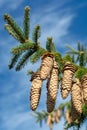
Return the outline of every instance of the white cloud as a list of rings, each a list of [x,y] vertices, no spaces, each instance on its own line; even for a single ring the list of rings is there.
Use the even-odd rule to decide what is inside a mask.
[[[74,18],[75,18],[75,14],[72,13],[68,7],[68,9],[64,9],[66,8],[60,10],[58,9],[54,10],[56,9],[53,8],[49,10],[48,9],[42,12],[38,12],[37,14],[33,14],[31,17],[32,26],[36,26],[34,25],[39,24],[41,25],[41,33],[42,31],[41,35],[42,33],[40,40],[43,45],[41,46],[45,47],[46,39],[48,37],[53,37],[53,41],[57,44],[57,42],[60,42],[63,37],[68,35],[69,33],[69,27],[70,27],[72,23]]]
[[[22,113],[18,113],[11,115],[13,116],[7,117],[3,117],[3,123],[4,123],[1,127],[1,128],[5,128],[7,130],[13,130],[17,128],[15,127],[17,127],[23,123],[25,123],[27,121],[31,121],[32,117],[31,117],[29,112],[24,112]]]
[[[18,0],[20,1],[16,0],[0,0],[0,8],[5,7],[9,10],[11,9],[12,10],[16,9],[22,4],[23,0]]]

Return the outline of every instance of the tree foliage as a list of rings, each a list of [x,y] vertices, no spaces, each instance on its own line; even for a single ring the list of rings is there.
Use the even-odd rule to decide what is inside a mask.
[[[74,78],[78,78],[81,82],[82,77],[85,75],[87,75],[87,48],[78,42],[77,47],[77,49],[76,49],[69,45],[67,45],[65,46],[69,49],[68,50],[63,56],[59,51],[56,50],[55,45],[53,41],[52,37],[48,37],[46,43],[46,48],[42,48],[39,39],[41,36],[41,29],[40,25],[37,25],[35,26],[33,31],[32,32],[32,38],[30,38],[30,9],[27,5],[24,10],[23,29],[21,29],[14,19],[9,15],[7,14],[4,15],[4,19],[6,23],[5,26],[5,28],[8,32],[11,35],[21,44],[11,49],[11,51],[12,57],[9,65],[9,69],[11,69],[15,66],[15,70],[18,71],[22,69],[26,64],[30,62],[34,64],[35,63],[41,58],[45,57],[45,55],[49,55],[54,57],[58,65],[58,72],[59,70],[58,77],[60,87],[61,85],[61,84],[63,76],[62,72],[64,71],[64,66],[67,62],[70,63],[68,67],[65,68],[68,68],[74,66],[75,68],[75,73]],[[71,121],[72,105],[70,100],[70,102],[64,103],[59,105],[58,108],[55,109],[51,112],[50,113],[45,111],[41,112],[36,112],[33,114],[36,118],[38,123],[39,122],[42,123],[43,119],[44,120],[49,123],[48,124],[50,127],[51,130],[54,123],[58,123],[62,115],[65,119],[65,129],[75,126],[79,129],[81,124],[82,124],[87,117],[87,105],[84,101],[82,107],[82,112],[75,121]],[[32,74],[36,73],[30,70],[29,69],[28,74],[34,75]],[[57,112],[61,112],[61,115],[57,115],[56,117]],[[48,122],[48,117],[50,118],[50,122]],[[66,117],[66,112],[68,115],[68,117]]]

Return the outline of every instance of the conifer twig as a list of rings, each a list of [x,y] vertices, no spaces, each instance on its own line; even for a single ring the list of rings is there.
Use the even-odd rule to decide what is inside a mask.
[[[25,8],[24,21],[23,20],[24,29],[24,34],[26,39],[28,39],[29,35],[30,27],[30,9],[27,5]]]
[[[24,67],[26,62],[27,62],[29,58],[35,51],[36,50],[32,50],[32,49],[28,51],[22,56],[22,57],[18,63],[16,67],[16,71],[18,71],[22,69],[22,67]]]
[[[40,25],[36,25],[36,27],[35,27],[32,35],[32,39],[36,46],[37,48],[38,46],[38,40],[41,35],[40,29]]]
[[[4,20],[11,26],[17,35],[19,35],[19,36],[21,40],[20,42],[22,43],[25,42],[25,37],[22,30],[21,29],[13,19],[10,15],[6,14],[4,16]]]
[[[17,32],[16,34],[12,27],[8,24],[5,24],[5,28],[9,33],[9,34],[13,36],[16,40],[21,41],[20,37],[19,36],[18,34],[17,36]]]
[[[50,52],[55,52],[56,51],[54,43],[52,41],[52,37],[48,37],[46,43],[46,49]]]
[[[23,52],[30,49],[34,49],[34,44],[30,41],[27,42],[16,47],[11,49],[11,53],[16,54],[21,53],[19,52]]]
[[[20,54],[13,55],[10,63],[8,66],[9,66],[9,69],[12,69],[15,65],[17,61],[21,54],[19,53]]]

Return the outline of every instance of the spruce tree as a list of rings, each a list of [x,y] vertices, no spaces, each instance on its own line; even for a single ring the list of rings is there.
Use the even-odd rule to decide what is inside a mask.
[[[23,29],[21,29],[14,19],[9,15],[7,14],[4,15],[4,19],[6,23],[5,28],[9,33],[11,35],[21,44],[17,46],[12,48],[11,51],[12,57],[9,65],[9,69],[15,68],[16,71],[20,71],[26,64],[26,63],[31,62],[32,64],[36,63],[40,58],[42,62],[40,66],[37,70],[38,71],[34,72],[31,70],[27,71],[29,72],[27,73],[31,75],[31,82],[32,82],[30,94],[30,99],[31,109],[35,111],[35,112],[34,114],[37,119],[37,121],[41,123],[44,118],[51,130],[53,128],[53,124],[59,122],[63,115],[66,121],[65,124],[65,129],[67,129],[73,126],[75,126],[79,129],[81,124],[82,124],[87,117],[87,48],[82,45],[81,45],[79,41],[77,45],[78,45],[77,49],[76,49],[69,45],[65,46],[70,50],[63,55],[58,51],[56,49],[52,37],[47,37],[46,46],[46,48],[41,47],[41,43],[40,43],[39,39],[41,35],[41,29],[40,25],[36,25],[32,33],[32,38],[30,38],[30,9],[27,5],[24,10]],[[41,87],[44,80],[46,80],[47,78],[47,86],[46,84],[47,90],[47,104],[46,102],[47,107],[47,111],[40,112],[36,112],[35,110],[39,104],[39,101],[41,93]],[[59,86],[61,90],[61,94],[63,99],[67,98],[68,94],[71,94],[71,98],[70,102],[64,103],[59,105],[58,108],[55,108],[56,99],[57,97],[57,93],[59,89]]]

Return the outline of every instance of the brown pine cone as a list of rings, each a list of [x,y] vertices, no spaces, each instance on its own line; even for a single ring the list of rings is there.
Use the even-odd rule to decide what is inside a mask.
[[[40,69],[40,76],[42,80],[44,80],[49,76],[53,66],[53,55],[51,54],[46,55],[48,54],[45,54],[44,56],[43,54],[42,61]]]
[[[73,76],[75,72],[75,68],[70,62],[66,62],[66,63],[63,68],[63,75],[61,89],[61,94],[63,99],[65,99],[68,95],[71,89],[72,81]]]
[[[42,81],[40,77],[40,73],[39,72],[35,72],[37,73],[34,73],[31,79],[32,83],[30,94],[30,104],[31,108],[33,111],[36,110],[37,106],[38,106],[41,92]]]
[[[86,105],[87,105],[87,75],[84,75],[81,80],[82,87],[83,93],[83,99]]]
[[[52,112],[54,108],[57,95],[58,89],[58,63],[57,65],[56,61],[54,61],[54,65],[52,70],[50,74],[50,78],[48,78],[47,85],[47,92],[48,90],[47,95],[47,110],[48,112]]]
[[[71,96],[73,104],[78,113],[80,113],[81,115],[82,111],[82,99],[81,88],[81,84],[79,80],[79,79],[76,78],[73,83],[72,87],[71,88]]]
[[[71,117],[72,121],[76,121],[78,119],[79,115],[80,115],[76,109],[73,104],[73,103],[72,101],[72,106]]]

